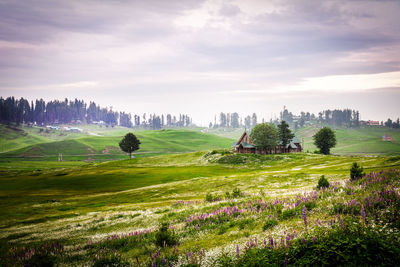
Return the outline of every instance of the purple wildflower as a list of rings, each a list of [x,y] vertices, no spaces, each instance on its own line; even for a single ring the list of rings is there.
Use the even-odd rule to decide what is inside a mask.
[[[304,204],[302,212],[303,218],[304,223],[306,228],[307,228],[307,220],[306,211],[306,207]]]
[[[343,223],[343,219],[344,218],[340,217],[340,225],[342,229],[344,228]]]
[[[366,221],[366,214],[364,209],[364,205],[362,205],[361,212],[362,217],[364,221],[365,223]]]
[[[237,244],[236,249],[237,258],[239,258],[240,254],[240,250],[238,245]]]

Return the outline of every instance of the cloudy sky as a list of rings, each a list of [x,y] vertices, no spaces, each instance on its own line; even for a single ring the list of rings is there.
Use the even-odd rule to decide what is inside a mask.
[[[202,1],[198,0],[87,1],[64,1],[44,0],[30,1],[0,0],[0,97],[15,96],[31,99],[42,98],[46,100],[70,98],[79,98],[118,110],[139,114],[145,113],[188,113],[200,124],[208,124],[218,112],[238,112],[242,115],[254,112],[267,119],[278,115],[285,104],[291,112],[309,111],[316,113],[324,109],[343,108],[359,109],[363,119],[383,120],[400,117],[400,1],[377,1],[261,0]]]

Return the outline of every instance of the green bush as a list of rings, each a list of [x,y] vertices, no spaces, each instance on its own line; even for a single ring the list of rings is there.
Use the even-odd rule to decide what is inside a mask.
[[[242,196],[242,193],[240,189],[236,187],[232,192],[232,194],[231,194],[233,198],[238,198]]]
[[[300,238],[292,241],[290,247],[270,248],[269,247],[252,249],[241,255],[239,259],[230,258],[234,263],[228,266],[280,266],[284,265],[291,266],[398,266],[400,259],[400,241],[384,234],[355,227],[352,229],[348,228],[342,229],[340,227],[314,239],[310,237],[303,239]]]
[[[171,231],[168,230],[169,224],[164,222],[165,223],[162,223],[158,231],[155,236],[155,241],[156,245],[160,247],[171,246],[175,245],[178,243],[178,239],[176,235]]]
[[[207,193],[206,198],[205,196],[205,201],[207,202],[211,202],[218,201],[219,199],[219,197],[217,196],[215,196],[211,193]]]
[[[272,228],[277,225],[278,225],[278,221],[274,219],[268,219],[265,223],[263,227],[263,230],[266,231],[268,229]]]
[[[230,192],[228,191],[225,192],[225,197],[226,199],[230,199],[231,197]]]
[[[351,180],[355,180],[360,178],[366,174],[363,172],[363,168],[355,162],[354,162],[350,170],[350,176]]]
[[[317,188],[319,189],[324,188],[328,188],[329,186],[329,181],[324,177],[326,176],[322,175],[319,180],[318,183]]]

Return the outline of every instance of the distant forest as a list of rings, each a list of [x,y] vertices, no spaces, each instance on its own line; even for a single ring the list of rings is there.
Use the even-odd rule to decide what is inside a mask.
[[[283,120],[287,122],[290,126],[292,128],[296,130],[309,124],[316,123],[325,124],[333,126],[354,127],[358,127],[366,122],[360,120],[360,114],[358,110],[345,109],[325,110],[318,113],[318,116],[309,112],[302,112],[298,115],[295,115],[284,107],[280,114],[280,119],[270,120],[270,123],[278,124]],[[209,128],[229,127],[234,128],[245,127],[249,129],[253,128],[258,122],[256,113],[241,118],[238,113],[227,113],[221,112],[218,117],[214,116],[214,123],[210,121]],[[381,126],[385,126],[391,128],[400,128],[399,117],[396,122],[389,119],[385,122],[378,122]],[[266,122],[263,119],[262,122]]]
[[[110,108],[101,107],[94,102],[86,103],[82,100],[71,100],[65,99],[64,101],[54,100],[46,103],[43,99],[38,99],[30,102],[26,99],[22,98],[18,99],[11,97],[4,98],[0,97],[0,122],[4,124],[28,124],[45,125],[74,123],[103,124],[108,127],[118,125],[126,127],[141,127],[147,129],[157,129],[173,127],[187,127],[193,125],[192,118],[185,114],[179,114],[179,116],[174,116],[170,114],[163,115],[147,114],[140,115],[114,111]],[[333,126],[356,127],[366,123],[360,120],[360,114],[358,110],[345,109],[325,110],[320,112],[316,115],[309,112],[301,112],[296,116],[285,107],[280,113],[280,117],[268,122],[278,124],[284,119],[292,129],[296,130],[312,123],[319,123]],[[264,119],[259,121],[255,113],[241,118],[237,112],[229,113],[221,112],[219,115],[214,117],[214,122],[210,122],[209,128],[215,128],[224,127],[237,128],[244,127],[250,129],[260,122],[265,122]],[[385,122],[378,122],[379,125],[391,128],[400,128],[399,118],[396,120],[389,119]]]
[[[13,97],[9,97],[4,100],[1,96],[0,101],[0,119],[1,123],[6,124],[15,123],[16,125],[25,124],[31,124],[44,125],[57,124],[78,123],[85,122],[91,124],[103,124],[107,126],[113,126],[118,125],[126,127],[142,127],[152,129],[160,129],[164,127],[186,127],[192,124],[192,118],[185,114],[181,114],[177,117],[170,114],[164,115],[149,114],[137,115],[132,115],[128,113],[113,111],[112,108],[103,108],[99,106],[94,102],[90,102],[88,106],[83,100],[76,99],[72,101],[67,99],[63,101],[55,100],[46,102],[42,99],[29,102],[28,100],[23,98],[17,99]]]

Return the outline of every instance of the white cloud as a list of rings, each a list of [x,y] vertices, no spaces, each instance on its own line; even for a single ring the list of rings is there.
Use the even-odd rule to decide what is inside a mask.
[[[39,3],[19,2],[0,3],[0,95],[7,96],[17,93],[21,96],[62,98],[67,97],[89,97],[96,102],[113,103],[114,109],[122,109],[131,104],[126,100],[131,98],[137,101],[130,112],[149,112],[162,107],[163,112],[181,108],[184,112],[207,116],[198,101],[206,102],[212,112],[239,108],[244,112],[280,108],[287,99],[303,92],[316,92],[320,94],[363,92],[376,88],[399,87],[400,57],[400,33],[396,28],[399,23],[400,6],[398,1],[349,1],[345,3],[333,1],[266,1],[260,0],[172,1],[105,2],[95,5],[88,1],[70,2],[44,1]],[[304,110],[313,109],[313,105],[303,101]],[[388,105],[385,110],[398,110],[398,105]],[[272,98],[273,104],[265,105]],[[316,95],[309,93],[310,99]]]

